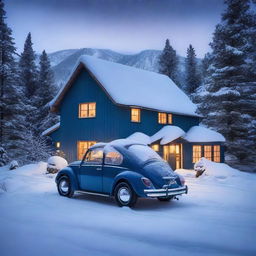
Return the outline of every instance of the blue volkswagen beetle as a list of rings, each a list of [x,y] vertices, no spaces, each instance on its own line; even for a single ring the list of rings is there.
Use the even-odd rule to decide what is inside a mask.
[[[175,173],[170,167],[156,152],[146,145],[124,139],[115,141],[108,143],[98,143],[88,149],[81,161],[77,161],[72,163],[67,167],[61,170],[56,176],[56,180],[58,191],[61,196],[72,197],[75,191],[90,194],[96,194],[106,196],[113,196],[119,206],[134,206],[138,197],[151,198],[156,198],[161,201],[169,201],[176,196],[187,193],[188,189],[183,178]]]

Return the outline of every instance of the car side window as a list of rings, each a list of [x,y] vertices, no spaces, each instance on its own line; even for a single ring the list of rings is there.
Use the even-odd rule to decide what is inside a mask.
[[[102,164],[103,160],[103,150],[101,149],[92,149],[94,150],[90,150],[86,155],[84,162],[87,163],[93,163]]]
[[[121,165],[123,161],[123,156],[118,152],[114,149],[110,149],[106,152],[105,159],[105,164],[114,165]]]

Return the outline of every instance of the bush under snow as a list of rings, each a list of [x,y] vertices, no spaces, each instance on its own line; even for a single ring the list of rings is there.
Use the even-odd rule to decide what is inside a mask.
[[[68,162],[63,158],[59,156],[53,156],[49,158],[47,162],[47,172],[50,173],[56,173],[60,170],[67,166],[68,164]]]

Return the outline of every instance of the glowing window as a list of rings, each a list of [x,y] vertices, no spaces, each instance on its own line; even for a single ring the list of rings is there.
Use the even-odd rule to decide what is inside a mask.
[[[83,157],[85,153],[88,149],[90,147],[96,143],[96,141],[78,141],[77,144],[77,156],[78,160],[82,160]]]
[[[162,124],[166,124],[167,122],[167,115],[168,114],[164,113],[159,112],[158,115],[158,123]]]
[[[209,160],[212,160],[212,146],[210,145],[205,145],[204,148],[204,157]]]
[[[214,152],[214,162],[220,162],[220,146],[218,145],[214,145],[213,154]]]
[[[56,142],[56,148],[58,148],[59,149],[61,145],[61,143],[60,142]]]
[[[201,156],[202,158],[201,146],[199,145],[193,145],[193,154],[192,159],[194,164],[195,163],[200,160]]]
[[[105,164],[114,165],[121,165],[121,164],[123,160],[123,156],[118,152],[113,149],[114,150],[112,150],[106,154],[105,159]]]
[[[168,124],[172,124],[173,122],[172,114],[168,114]]]
[[[131,121],[134,122],[140,122],[140,109],[134,108],[132,108],[131,111]]]
[[[89,150],[84,161],[85,162],[93,163],[102,164],[103,160],[103,152],[102,148],[97,148],[95,149]]]
[[[94,102],[92,103],[83,103],[79,104],[79,118],[91,118],[96,117],[96,103]]]
[[[151,147],[154,151],[158,152],[159,150],[159,145],[158,144],[153,144]]]

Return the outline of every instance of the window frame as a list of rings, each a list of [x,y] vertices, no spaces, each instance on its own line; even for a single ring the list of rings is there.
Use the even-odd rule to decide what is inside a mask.
[[[170,113],[168,113],[167,116],[167,120],[168,124],[173,124],[173,115]]]
[[[77,160],[79,160],[79,161],[84,159],[85,155],[90,147],[97,143],[96,141],[88,141],[80,140],[78,141],[77,142]],[[83,153],[79,154],[79,144],[83,142],[83,143],[87,143],[87,147],[86,151],[82,154]],[[89,144],[91,144],[92,142],[93,144],[89,146]],[[82,156],[81,158],[79,157],[81,154]]]
[[[192,163],[195,163],[199,161],[202,156],[202,145],[192,145]],[[195,146],[196,147],[201,150],[198,151],[194,151]],[[200,156],[195,155],[195,153],[200,153]]]
[[[213,152],[212,145],[203,145],[203,148],[204,154],[203,154],[206,159],[212,161],[212,156]],[[210,148],[210,152],[209,150],[207,151],[206,149],[207,147]],[[206,151],[208,154],[208,156],[206,156]]]
[[[140,123],[141,121],[141,109],[139,108],[131,108],[130,112],[131,118],[131,122],[136,123]],[[134,110],[138,111],[138,113],[137,111],[138,115],[134,115],[133,112]],[[133,120],[133,117],[138,117],[138,120]]]
[[[161,124],[167,124],[168,118],[167,113],[163,112],[158,112],[158,123]],[[164,115],[165,118],[163,118]],[[165,121],[162,120],[165,119]]]
[[[79,119],[88,118],[95,118],[96,116],[96,109],[97,105],[96,102],[82,102],[84,103],[79,103],[78,110],[78,117]],[[82,105],[86,105],[86,107],[87,105],[86,110],[82,110]],[[86,111],[86,116],[82,116],[82,111]],[[94,111],[94,115],[92,116],[90,116],[90,111]],[[92,105],[93,103],[94,107],[93,109],[90,109],[90,105]]]
[[[221,162],[221,146],[219,145],[213,145],[213,161],[219,163]],[[218,149],[217,151],[215,150],[217,147]]]

